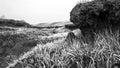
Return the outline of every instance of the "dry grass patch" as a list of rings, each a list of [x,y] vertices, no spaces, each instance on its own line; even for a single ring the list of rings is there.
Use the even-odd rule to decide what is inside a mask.
[[[91,47],[91,45],[87,44],[81,40],[80,42],[80,39],[76,39],[68,40],[72,42],[71,46],[68,41],[66,41],[63,37],[63,40],[58,40],[54,42],[45,44],[46,45],[40,45],[40,44],[34,48],[30,51],[21,56],[22,58],[17,61],[20,61],[22,65],[23,63],[23,68],[27,67],[34,68],[111,68],[111,66],[115,63],[119,63],[120,57],[120,53],[119,36],[119,31],[113,32],[109,30],[110,31],[106,30],[102,33],[100,33],[96,34],[94,47]],[[9,67],[11,65],[10,63]]]

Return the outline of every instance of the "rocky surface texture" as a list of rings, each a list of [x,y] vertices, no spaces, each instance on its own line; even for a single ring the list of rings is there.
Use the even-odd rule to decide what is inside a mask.
[[[96,41],[97,41],[96,37],[99,37],[95,35],[100,34],[105,34],[104,38],[109,38],[109,42],[110,40],[110,36],[111,38],[112,41],[115,37],[115,35],[118,38],[116,38],[118,42],[119,43],[120,43],[119,33],[120,29],[120,1],[118,0],[94,0],[89,2],[83,3],[79,3],[74,7],[70,13],[70,21],[74,23],[77,27],[81,29],[82,35],[84,36],[85,42],[86,42],[91,45],[88,46],[92,46],[92,48],[96,47],[96,44],[100,44],[95,42]],[[100,61],[96,60],[96,66],[94,67],[98,68],[102,68],[105,67],[102,63],[101,65],[103,65],[103,67],[101,66],[99,66],[99,62]],[[116,44],[112,44],[113,47],[111,48],[110,49],[111,51],[114,47],[119,48],[118,49],[114,49],[113,51],[119,50],[120,49],[119,45],[116,47]],[[111,59],[111,62],[115,63],[115,59],[114,61],[112,57]],[[119,60],[116,62],[118,62],[117,64],[119,65]],[[108,37],[107,37],[110,33],[111,35]],[[110,67],[108,66],[106,67],[108,68]],[[104,58],[103,56],[100,57]],[[116,66],[111,67],[113,68]],[[110,43],[109,46],[111,46]],[[107,46],[106,44],[105,48]],[[109,61],[108,64],[110,63]],[[117,32],[118,34],[116,34]],[[118,53],[117,55],[119,55]],[[114,36],[114,37],[113,37],[112,36]]]
[[[76,26],[77,24],[80,28],[84,27],[93,28],[103,27],[101,28],[109,26],[111,27],[115,25],[118,25],[120,21],[120,9],[119,4],[120,6],[120,1],[118,0],[95,0],[90,2],[84,3],[80,3],[75,6],[72,10],[70,14],[71,18],[70,16],[71,23],[72,21]]]
[[[96,0],[92,1],[84,3],[78,3],[72,10],[70,14],[70,21],[74,23],[76,26],[80,28],[84,36],[87,36],[86,40],[91,41],[87,39],[89,38],[91,39],[94,37],[91,37],[95,34],[93,34],[94,32],[98,33],[104,31],[105,29],[109,29],[113,31],[115,31],[119,29],[120,29],[119,27],[120,25],[120,1],[118,0]],[[94,39],[93,40],[94,42]]]

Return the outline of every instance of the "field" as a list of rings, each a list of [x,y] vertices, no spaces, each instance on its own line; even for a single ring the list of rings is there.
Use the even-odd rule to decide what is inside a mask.
[[[30,50],[39,44],[44,45],[49,42],[51,42],[51,43],[55,41],[55,40],[57,41],[58,39],[62,39],[62,36],[63,38],[65,34],[67,34],[66,30],[65,33],[60,33],[65,31],[61,30],[60,32],[56,31],[56,30],[55,28],[47,29],[48,28],[41,29],[33,28],[19,27],[15,27],[1,26],[0,29],[0,68],[4,68],[9,65],[7,64],[13,62],[13,60],[18,59],[20,55],[21,55]],[[61,28],[57,29],[57,30],[61,29],[62,29],[64,28]],[[59,32],[59,37],[58,35]]]
[[[120,50],[119,29],[117,32],[117,30],[113,32],[111,29],[107,29],[101,32],[98,32],[94,33],[94,42],[93,40],[91,44],[92,37],[91,39],[88,35],[87,38],[82,35],[80,30],[73,27],[76,27],[72,24],[65,26],[56,27],[57,24],[55,23],[54,22],[55,26],[43,27],[41,28],[40,26],[36,27],[37,26],[31,27],[22,27],[0,26],[0,68],[114,68],[115,65],[120,65]],[[72,30],[67,28],[71,28],[72,26]]]
[[[65,21],[48,23],[42,23],[34,25],[32,25],[23,20],[18,20],[10,19],[0,18],[0,68],[120,68],[120,1],[118,0],[90,0],[88,3],[87,0],[83,1],[80,0],[74,7],[70,12],[70,17],[69,21]]]
[[[1,56],[1,60],[4,62],[1,62],[1,68],[42,68],[112,68],[113,64],[118,63],[119,63],[120,54],[119,35],[119,31],[114,32],[114,33],[110,30],[106,30],[101,33],[96,33],[95,36],[95,40],[93,45],[89,44],[87,44],[83,39],[75,37],[74,33],[69,32],[70,30],[67,31],[67,29],[64,31],[62,30],[58,32],[55,32],[55,29],[51,28],[52,29],[43,28],[45,29],[26,28],[8,28],[12,30],[6,31],[8,30],[1,31],[2,38],[4,34],[4,36],[8,39],[12,39],[8,41],[3,38],[1,40],[9,42],[5,45],[3,45],[7,47],[6,51],[7,50],[11,50],[9,52],[5,51],[4,55]],[[14,36],[16,41],[15,41],[16,43],[17,44],[13,46],[14,42],[12,44],[12,41],[14,41],[14,39],[11,37]],[[64,29],[63,28],[63,27],[61,28],[57,28],[56,30]],[[9,27],[4,27],[4,29],[7,28]],[[5,48],[4,46],[3,48]],[[3,58],[4,56],[4,60]],[[11,45],[10,44],[11,42]]]

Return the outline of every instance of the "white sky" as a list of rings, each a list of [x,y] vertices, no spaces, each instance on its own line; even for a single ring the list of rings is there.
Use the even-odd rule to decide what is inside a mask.
[[[6,18],[10,18],[15,19],[24,20],[29,23],[32,24],[51,22],[60,21],[68,21],[69,19],[69,15],[71,10],[76,4],[79,0],[0,0],[0,16],[5,15]]]

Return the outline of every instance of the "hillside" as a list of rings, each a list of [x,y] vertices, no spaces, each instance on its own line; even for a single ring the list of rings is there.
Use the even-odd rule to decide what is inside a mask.
[[[47,23],[41,23],[36,25],[36,26],[43,27],[51,27],[64,26],[69,24],[73,24],[71,23],[73,22],[67,21],[63,22],[59,22]]]
[[[4,28],[4,25],[0,27],[0,68],[120,68],[120,1],[118,0],[93,0],[93,1],[81,3],[76,4],[76,5],[72,10],[70,13],[70,20],[71,22],[60,22],[46,23],[42,23],[31,28],[23,27],[11,27],[5,26]]]
[[[12,63],[13,61],[14,60],[20,58],[18,57],[27,52],[38,45],[39,44],[44,45],[48,43],[48,42],[51,43],[60,39],[64,38],[66,35],[70,30],[65,28],[66,27],[54,28],[45,28],[39,29],[35,27],[34,29],[33,26],[28,28],[29,27],[25,25],[29,25],[27,24],[20,26],[16,26],[15,21],[14,19],[12,23],[11,22],[10,18],[9,20],[3,19],[5,20],[1,20],[2,22],[0,26],[0,68],[4,68],[9,65],[8,64],[8,63]],[[4,22],[6,23],[3,23]]]
[[[26,22],[22,20],[18,20],[10,19],[0,19],[0,26],[5,26],[18,27],[31,27],[31,25]]]

